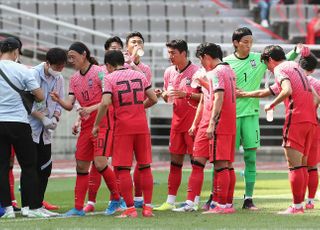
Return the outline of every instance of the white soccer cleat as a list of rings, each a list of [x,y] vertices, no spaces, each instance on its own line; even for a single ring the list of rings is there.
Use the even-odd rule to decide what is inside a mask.
[[[30,209],[28,213],[28,216],[26,217],[31,218],[46,218],[51,217],[43,211],[43,208],[39,208],[37,209]]]
[[[61,215],[59,213],[50,211],[44,208],[40,208],[42,212],[46,214],[50,217],[56,217]]]
[[[196,211],[194,207],[192,207],[187,204],[185,204],[185,205],[179,208],[176,208],[172,209],[172,211],[177,212],[191,212]]]
[[[14,218],[16,217],[12,206],[5,208],[5,213],[0,217],[3,219],[7,219]]]

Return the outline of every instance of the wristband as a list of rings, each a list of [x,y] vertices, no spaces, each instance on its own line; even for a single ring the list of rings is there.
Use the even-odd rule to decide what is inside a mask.
[[[270,103],[270,108],[273,109],[274,109],[275,105],[272,103],[271,105]]]
[[[191,99],[192,95],[192,93],[186,92],[186,99],[189,100]]]

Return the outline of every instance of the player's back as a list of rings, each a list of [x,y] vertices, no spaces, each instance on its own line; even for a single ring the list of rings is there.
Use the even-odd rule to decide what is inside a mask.
[[[145,133],[149,133],[146,114],[143,102],[145,98],[145,91],[151,87],[151,85],[143,74],[137,71],[132,70],[123,68],[115,71],[108,75],[105,82],[105,93],[112,93],[112,100],[114,108],[115,126],[115,135],[134,134]]]
[[[287,98],[286,98],[284,102],[286,106],[286,118],[291,119],[291,123],[309,122],[316,123],[316,115],[314,102],[311,87],[309,82],[305,76],[303,71],[301,67],[296,62],[290,61],[285,61],[280,64],[274,69],[274,73],[276,81],[280,88],[282,81],[288,79],[291,85],[292,91],[291,95]]]

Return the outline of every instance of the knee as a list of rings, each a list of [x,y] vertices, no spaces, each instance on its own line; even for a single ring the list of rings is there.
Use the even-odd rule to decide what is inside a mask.
[[[151,165],[149,164],[145,164],[147,165],[139,165],[138,167],[139,171],[146,170],[147,170],[151,169]]]
[[[49,178],[51,174],[52,168],[52,162],[49,163],[51,164],[41,166],[41,167],[40,171],[42,175]]]
[[[96,167],[97,171],[100,172],[107,168],[108,166],[107,162],[99,161],[100,160],[95,160],[94,163],[94,167]]]

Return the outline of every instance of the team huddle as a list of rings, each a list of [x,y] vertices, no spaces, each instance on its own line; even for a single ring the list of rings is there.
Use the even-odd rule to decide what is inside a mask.
[[[34,151],[35,168],[28,167],[27,174],[33,178],[21,178],[22,215],[29,217],[48,217],[60,215],[44,205],[44,196],[52,166],[51,157],[51,132],[57,127],[62,109],[70,111],[75,107],[79,115],[72,128],[72,132],[79,135],[76,146],[76,182],[74,192],[74,208],[62,215],[67,216],[82,216],[95,210],[96,197],[102,176],[110,192],[110,203],[104,214],[112,215],[119,211],[118,218],[138,217],[137,208],[142,208],[142,216],[153,217],[155,212],[171,210],[177,212],[187,212],[200,210],[199,203],[204,177],[204,169],[207,162],[213,163],[212,184],[212,192],[208,200],[203,206],[203,214],[231,214],[236,212],[233,202],[236,177],[233,165],[236,149],[243,146],[245,167],[244,173],[245,185],[243,209],[254,211],[260,209],[252,202],[256,177],[256,151],[260,144],[259,111],[259,98],[274,95],[273,101],[265,106],[265,111],[273,110],[279,103],[284,102],[286,114],[283,130],[283,147],[289,169],[289,177],[294,203],[286,210],[278,214],[304,214],[304,199],[308,188],[308,199],[305,205],[305,209],[313,209],[318,180],[317,164],[319,160],[318,141],[317,107],[320,102],[320,82],[310,76],[317,66],[317,60],[307,47],[299,44],[287,56],[279,45],[267,46],[262,53],[251,52],[253,37],[250,29],[245,27],[236,29],[231,38],[236,52],[224,58],[221,46],[207,42],[197,45],[196,56],[200,61],[201,67],[192,63],[188,58],[188,44],[183,40],[173,40],[166,43],[169,58],[172,65],[164,71],[164,89],[152,89],[151,71],[149,66],[140,61],[143,54],[144,38],[139,32],[130,33],[126,39],[126,52],[123,52],[123,44],[120,38],[112,37],[105,42],[104,66],[100,66],[90,55],[89,49],[81,42],[74,42],[69,48],[65,57],[57,50],[49,50],[53,57],[58,54],[59,58],[49,58],[40,66],[32,68],[33,73],[42,73],[40,77],[31,78],[21,87],[29,89],[37,96],[31,114],[18,121],[31,126],[30,144],[29,151]],[[173,105],[173,111],[169,145],[170,159],[167,200],[157,208],[152,206],[153,185],[151,139],[147,120],[146,109],[155,105],[160,98]],[[25,171],[25,152],[13,138],[8,138],[0,146],[7,151],[0,160],[1,181],[5,188],[0,190],[0,204],[3,209],[2,218],[15,218],[9,180],[11,148],[13,147],[22,170],[22,176]],[[192,167],[188,182],[187,199],[180,207],[175,206],[177,193],[182,179],[182,169],[185,155],[189,155]],[[1,55],[0,67],[7,75],[16,73],[7,72],[6,62],[14,62],[22,46],[10,46],[7,50],[4,42],[1,47]],[[68,96],[64,100],[61,71],[68,60],[76,71],[70,78]],[[274,74],[275,83],[267,88],[260,90],[260,85],[267,69]],[[7,119],[3,123],[0,106],[0,125],[7,127]],[[135,158],[136,163],[132,179],[130,172]],[[8,134],[4,131],[0,131],[0,139]],[[299,63],[292,61],[300,55]],[[110,156],[113,168],[107,162]],[[85,205],[86,194],[89,202]]]

